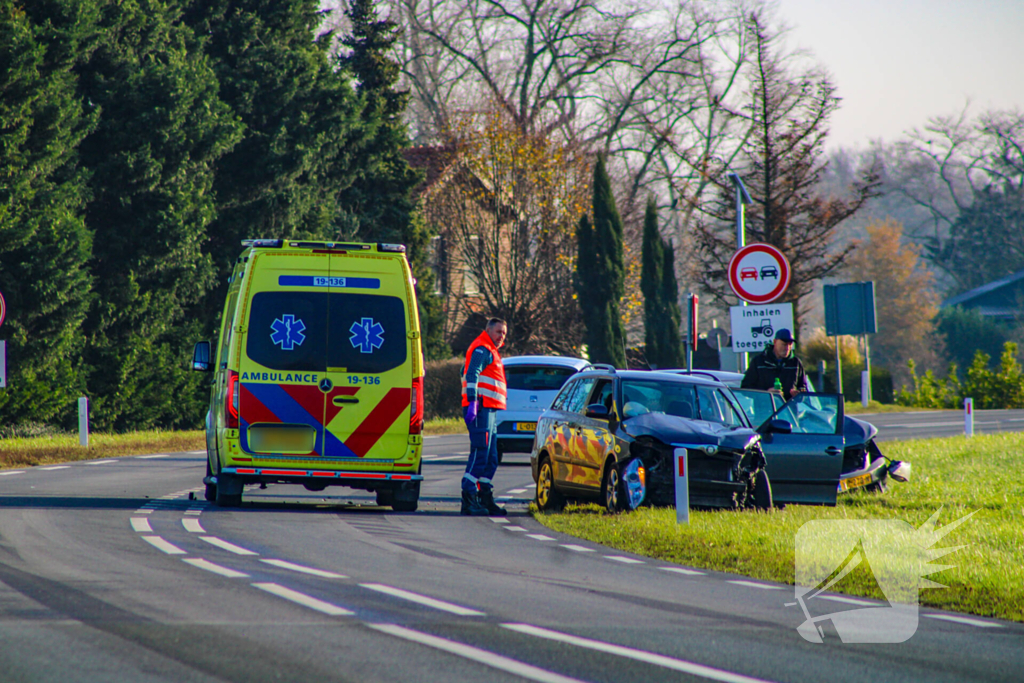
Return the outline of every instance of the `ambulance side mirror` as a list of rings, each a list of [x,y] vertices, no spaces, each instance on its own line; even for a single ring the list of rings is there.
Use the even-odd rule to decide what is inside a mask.
[[[195,371],[207,372],[212,369],[212,365],[210,355],[211,350],[209,341],[200,341],[195,344],[193,353],[192,368]]]

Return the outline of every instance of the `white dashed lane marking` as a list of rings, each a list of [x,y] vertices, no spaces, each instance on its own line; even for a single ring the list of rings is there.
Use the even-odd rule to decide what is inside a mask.
[[[201,540],[220,548],[239,555],[246,555],[251,556],[258,555],[258,553],[241,547],[216,537],[206,536],[201,536]]]
[[[137,456],[138,459],[149,459],[164,458],[169,457],[169,454],[153,454],[147,455]]]
[[[4,472],[0,472],[0,476],[3,476],[21,474],[25,472],[23,471],[6,471]]]
[[[687,575],[695,576],[700,575],[705,575],[705,572],[676,567],[658,567],[658,569],[665,571]]]
[[[361,583],[360,586],[369,589],[422,605],[461,616],[486,616],[483,612],[439,600],[401,589],[377,583]]]
[[[507,524],[511,523],[506,519],[501,517],[491,517],[490,520],[495,523],[502,524]]]
[[[195,533],[206,533],[205,529],[201,525],[198,519],[185,518],[181,520],[183,526],[188,532]]]
[[[557,540],[552,537],[540,534],[527,534],[526,537],[534,539],[540,541],[553,541]]]
[[[71,467],[68,465],[58,465],[54,466],[40,467],[39,469],[43,471],[50,471],[66,469]]]
[[[627,564],[644,564],[644,561],[628,557],[622,556],[603,556],[607,559],[620,562]]]
[[[867,606],[880,605],[880,603],[865,600],[861,600],[839,596],[835,596],[817,595],[816,598],[826,600],[848,604]]]
[[[274,583],[253,583],[251,585],[264,591],[306,607],[332,616],[351,616],[355,613],[344,608],[304,594]]]
[[[130,521],[133,531],[139,532],[152,533],[153,531],[150,525],[148,518],[142,517],[132,517]]]
[[[951,615],[937,614],[923,614],[922,616],[933,619],[968,625],[985,628],[1003,628],[1001,624],[983,620]]]
[[[158,549],[168,554],[185,554],[187,552],[158,536],[142,536],[143,539]]]
[[[725,582],[732,584],[741,586],[766,590],[783,590],[785,587],[766,584],[752,581],[738,580],[728,580]]]
[[[388,634],[440,650],[540,683],[581,683],[577,680],[553,672],[481,649],[393,624],[367,624],[369,627]]]
[[[191,565],[228,578],[244,578],[249,576],[249,575],[208,561],[200,558],[187,558],[182,560]]]
[[[524,488],[520,488],[516,489],[512,489],[507,491],[507,493],[514,494],[519,494],[524,493],[528,491],[528,489]]]
[[[645,651],[580,637],[525,624],[513,624],[507,623],[502,626],[516,632],[632,659],[646,663],[725,683],[767,683],[762,679],[754,678],[680,659]]]
[[[262,559],[259,561],[278,567],[323,578],[344,579],[348,578],[348,576],[328,571],[321,570],[292,563],[284,560],[274,559]]]
[[[595,552],[594,549],[578,545],[572,544],[562,544],[561,548],[563,547],[576,552]]]
[[[501,527],[504,529],[510,531],[520,531],[524,532],[527,530],[523,527],[514,525],[509,525],[511,526],[507,526]]]
[[[85,463],[87,465],[103,465],[113,463],[117,461],[113,459],[107,459],[109,460],[104,460]]]

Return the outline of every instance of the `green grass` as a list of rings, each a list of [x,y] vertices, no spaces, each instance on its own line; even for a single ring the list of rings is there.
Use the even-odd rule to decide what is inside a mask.
[[[0,438],[0,469],[20,468],[83,460],[137,455],[162,452],[176,452],[206,449],[203,430],[185,431],[164,431],[154,430],[118,434],[94,433],[90,435],[88,449],[80,446],[77,434],[54,433],[22,438]],[[425,423],[423,434],[428,435],[466,433],[465,423],[460,419],[431,419]]]
[[[204,431],[160,431],[154,430],[117,434],[90,434],[88,448],[80,446],[77,434],[59,434],[21,438],[0,439],[0,469],[26,467],[81,460],[136,455],[163,452],[176,452],[205,449]]]
[[[913,463],[913,479],[907,484],[892,483],[887,493],[881,495],[862,492],[841,495],[837,507],[788,506],[771,512],[737,511],[691,511],[689,526],[676,525],[674,508],[649,509],[609,516],[593,505],[569,508],[562,514],[533,514],[546,527],[621,550],[690,566],[794,584],[795,534],[805,522],[822,519],[900,519],[917,528],[942,507],[937,526],[942,526],[976,510],[972,519],[937,543],[937,547],[966,546],[935,562],[952,566],[927,577],[949,588],[926,588],[920,592],[921,605],[1024,622],[1024,481],[1020,469],[1024,434],[1014,433],[885,443],[885,455]],[[834,587],[841,592],[880,599],[882,595],[869,570],[857,570]]]
[[[435,435],[461,434],[468,433],[463,418],[433,418],[425,422],[423,430],[423,435]]]
[[[864,414],[887,413],[912,412],[925,411],[930,409],[892,404],[883,404],[873,400],[869,401],[869,405],[865,407],[858,401],[851,401],[847,400],[844,405],[844,409],[847,414]]]

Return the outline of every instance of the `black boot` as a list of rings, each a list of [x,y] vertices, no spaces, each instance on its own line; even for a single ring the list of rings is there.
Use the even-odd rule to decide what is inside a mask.
[[[468,491],[462,491],[462,501],[461,514],[468,516],[485,516],[489,514],[487,509],[481,505],[477,493]]]
[[[493,490],[489,488],[485,489],[481,488],[478,496],[480,504],[486,509],[489,515],[503,517],[507,515],[506,509],[497,505],[493,497]]]

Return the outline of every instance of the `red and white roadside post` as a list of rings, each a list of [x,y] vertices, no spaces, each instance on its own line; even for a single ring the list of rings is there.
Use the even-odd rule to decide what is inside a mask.
[[[964,415],[965,423],[964,427],[966,436],[971,438],[974,434],[974,425],[973,402],[973,398],[964,398]]]
[[[677,524],[689,524],[689,519],[688,464],[687,463],[687,448],[674,448],[675,503],[677,512]]]

